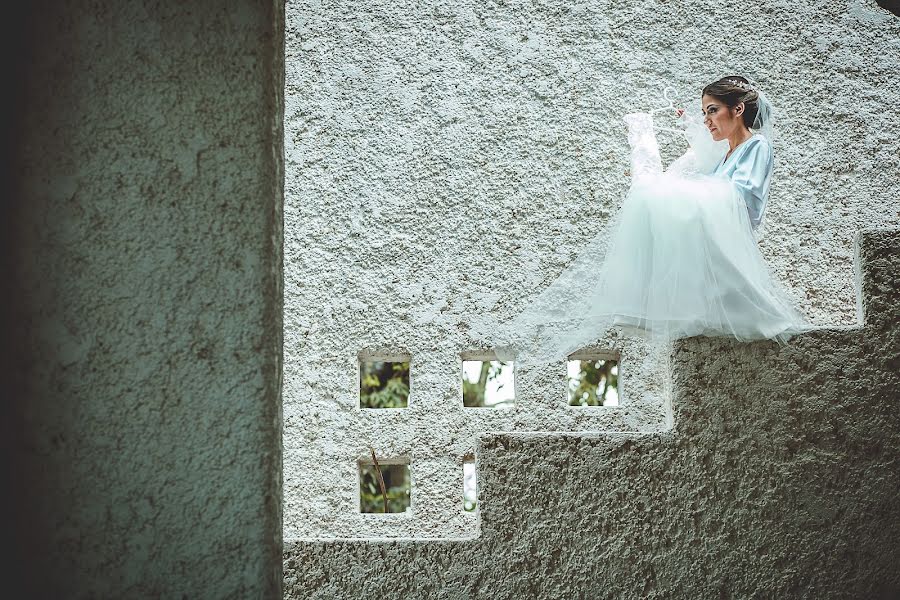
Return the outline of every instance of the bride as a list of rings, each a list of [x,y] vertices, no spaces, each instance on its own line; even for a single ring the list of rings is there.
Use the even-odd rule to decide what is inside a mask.
[[[515,318],[500,328],[500,343],[494,349],[501,360],[515,360],[520,366],[542,364],[564,359],[569,353],[597,341],[612,327],[657,343],[695,335],[728,336],[741,340],[772,339],[783,344],[793,335],[813,328],[771,277],[757,245],[756,234],[764,215],[773,165],[773,110],[764,95],[744,77],[726,76],[702,89],[700,115],[673,108],[690,146],[687,152],[663,170],[654,128],[654,111],[625,115],[631,152],[632,184],[624,203],[607,230],[594,237],[565,271]]]

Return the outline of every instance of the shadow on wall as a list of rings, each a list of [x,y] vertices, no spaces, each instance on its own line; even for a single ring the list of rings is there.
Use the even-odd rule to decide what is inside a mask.
[[[876,0],[876,3],[883,8],[889,11],[895,15],[900,16],[900,0]]]
[[[23,133],[18,116],[22,114],[26,103],[21,84],[31,64],[35,43],[31,43],[34,19],[40,10],[31,3],[14,3],[4,7],[0,52],[6,85],[3,95],[3,116],[0,140],[3,145],[0,166],[2,173],[2,213],[0,217],[0,276],[5,285],[15,287],[16,217],[20,209],[19,195],[15,185],[14,159],[21,144]],[[12,459],[13,449],[15,402],[21,399],[18,374],[10,368],[19,347],[20,340],[14,339],[13,314],[18,305],[26,300],[14,293],[0,294],[0,330],[3,336],[0,352],[3,370],[0,380],[0,396],[3,408],[0,414],[0,452],[2,456],[2,487],[7,493],[0,494],[0,509],[8,523],[5,528],[3,569],[4,593],[6,597],[23,597],[24,583],[22,579],[25,565],[20,542],[36,534],[34,521],[24,518],[31,514],[28,509],[29,500],[16,493],[17,488],[13,486],[17,466]]]
[[[281,597],[280,432],[282,131],[284,75],[282,0],[167,2],[126,1],[62,2],[39,0],[5,5],[1,41],[5,79],[0,244],[2,360],[0,432],[4,526],[3,598]]]

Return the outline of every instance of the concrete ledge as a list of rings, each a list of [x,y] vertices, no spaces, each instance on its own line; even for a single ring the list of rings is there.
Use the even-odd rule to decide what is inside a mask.
[[[900,282],[900,230],[863,231],[858,254],[865,322],[861,327],[823,330],[797,337],[785,347],[766,341],[744,344],[726,339],[694,338],[679,341],[673,349],[675,429],[662,434],[495,434],[480,438],[478,454],[481,536],[473,540],[368,542],[364,541],[286,542],[284,556],[286,598],[358,597],[374,594],[422,598],[660,598],[683,597],[875,598],[900,591],[900,472],[895,468],[900,455],[900,375],[897,338]]]

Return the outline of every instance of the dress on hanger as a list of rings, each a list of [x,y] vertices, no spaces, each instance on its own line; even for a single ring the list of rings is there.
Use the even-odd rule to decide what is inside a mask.
[[[632,184],[621,208],[607,228],[589,241],[576,259],[513,320],[501,326],[496,353],[501,360],[516,360],[520,365],[541,364],[559,360],[578,349],[597,342],[612,326],[657,343],[695,335],[728,336],[741,340],[772,339],[784,344],[791,336],[813,328],[771,276],[758,247],[754,232],[764,213],[773,163],[771,147],[767,139],[758,133],[740,145],[723,161],[727,143],[715,143],[702,123],[689,123],[685,132],[691,148],[664,171],[650,113],[635,113],[624,116],[631,148]]]

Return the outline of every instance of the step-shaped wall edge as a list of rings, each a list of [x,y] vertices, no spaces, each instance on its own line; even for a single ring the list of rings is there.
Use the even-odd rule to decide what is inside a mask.
[[[825,328],[794,337],[784,347],[770,341],[743,343],[723,338],[694,337],[676,342],[672,350],[674,428],[663,433],[482,433],[477,442],[479,533],[467,539],[285,540],[283,558],[285,598],[335,598],[382,592],[393,597],[477,597],[490,589],[492,597],[578,597],[587,593],[639,598],[654,594],[719,594],[725,588],[733,595],[760,593],[783,595],[817,592],[822,597],[866,590],[869,595],[900,588],[900,468],[900,327],[900,229],[860,231],[855,242],[859,325]]]

